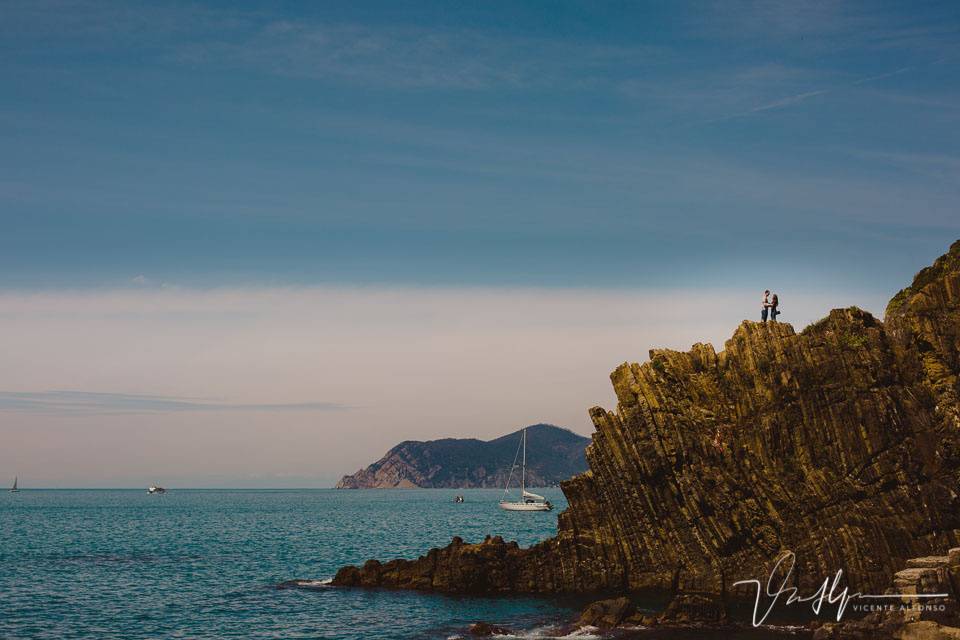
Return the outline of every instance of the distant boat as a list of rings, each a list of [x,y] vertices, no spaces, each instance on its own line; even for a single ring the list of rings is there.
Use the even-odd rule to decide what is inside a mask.
[[[166,491],[163,487],[157,486],[151,486],[147,489],[148,494],[161,494],[166,492]]]
[[[16,476],[13,483],[13,484],[10,490],[8,491],[13,492],[19,492],[18,485],[18,480]]]
[[[524,427],[521,438],[522,456],[520,485],[521,493],[521,499],[518,501],[509,501],[505,499],[510,490],[509,483],[516,465],[516,458],[515,460],[502,497],[499,503],[500,508],[511,511],[550,511],[553,507],[551,503],[543,496],[527,491],[525,487],[526,437],[526,429]]]

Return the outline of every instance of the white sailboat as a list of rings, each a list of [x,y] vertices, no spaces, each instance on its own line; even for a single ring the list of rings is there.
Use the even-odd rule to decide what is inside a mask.
[[[12,486],[10,490],[8,491],[13,492],[19,492],[18,485],[18,479],[15,475],[15,478]]]
[[[526,434],[526,427],[522,432],[522,440],[521,444],[522,450],[521,478],[520,483],[521,495],[519,501],[510,501],[506,499],[507,495],[510,491],[509,485],[513,470],[516,466],[516,458],[515,460],[502,497],[499,503],[500,508],[511,511],[550,511],[553,507],[551,503],[543,496],[530,492],[525,489]]]

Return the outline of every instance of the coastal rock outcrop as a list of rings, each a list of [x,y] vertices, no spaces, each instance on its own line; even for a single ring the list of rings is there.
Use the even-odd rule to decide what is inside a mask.
[[[766,578],[784,551],[793,551],[796,561],[790,585],[811,590],[841,569],[845,584],[864,592],[882,593],[909,559],[960,545],[960,241],[891,301],[884,322],[857,308],[838,309],[798,333],[788,324],[743,321],[719,353],[709,344],[695,344],[688,352],[654,349],[645,364],[622,364],[610,375],[618,400],[616,412],[594,407],[589,412],[596,429],[586,453],[589,470],[561,484],[570,507],[558,516],[558,536],[524,550],[496,538],[470,545],[459,539],[418,559],[341,569],[333,584],[410,588],[454,592],[628,592],[648,589],[736,596],[734,581]]]
[[[907,560],[907,567],[896,574],[893,585],[886,593],[900,597],[893,599],[886,599],[871,607],[872,611],[862,619],[821,625],[815,632],[813,640],[859,640],[869,638],[873,640],[960,640],[960,548],[953,548],[944,556],[929,556]]]
[[[591,604],[584,610],[576,624],[580,627],[587,626],[605,629],[617,627],[635,613],[636,607],[630,598],[621,595],[621,597],[598,601]]]
[[[469,629],[470,634],[477,637],[506,636],[510,636],[514,635],[511,629],[505,627],[484,622],[478,622],[471,625]]]
[[[448,488],[505,487],[520,441],[520,431],[488,441],[448,438],[430,441],[405,441],[392,448],[379,460],[354,474],[344,476],[335,487],[341,489],[388,488]],[[590,440],[566,429],[547,424],[538,424],[527,427],[528,437],[538,451],[537,457],[527,462],[527,486],[552,486],[574,475],[585,471],[587,467],[584,451]]]

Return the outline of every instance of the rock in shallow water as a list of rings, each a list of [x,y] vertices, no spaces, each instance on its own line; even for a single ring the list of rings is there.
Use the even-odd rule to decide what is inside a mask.
[[[657,623],[663,625],[680,625],[695,624],[713,626],[724,625],[728,620],[723,602],[716,595],[683,593],[676,596],[669,604],[665,610],[657,619]]]
[[[472,624],[469,630],[471,635],[479,637],[486,637],[498,635],[513,635],[513,631],[508,628],[484,622],[478,622],[473,624]]]
[[[585,609],[577,623],[577,626],[589,626],[604,629],[612,628],[619,625],[635,612],[636,608],[633,602],[627,597],[616,598],[598,601],[591,604]]]

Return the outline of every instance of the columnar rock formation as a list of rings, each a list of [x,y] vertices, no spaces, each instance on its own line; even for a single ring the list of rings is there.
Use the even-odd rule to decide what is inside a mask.
[[[652,350],[646,364],[623,364],[610,376],[619,401],[615,413],[596,407],[589,412],[597,430],[587,451],[588,471],[561,484],[570,506],[559,517],[557,537],[524,550],[495,538],[473,546],[458,540],[419,559],[344,568],[336,575],[335,584],[397,587],[467,592],[624,592],[648,588],[727,594],[733,581],[765,577],[783,550],[796,553],[796,586],[812,587],[842,568],[848,584],[860,590],[882,592],[909,558],[935,554],[960,543],[960,248],[960,242],[892,300],[883,323],[858,308],[839,309],[797,334],[789,324],[743,322],[719,354],[708,344],[696,344],[687,352]]]

